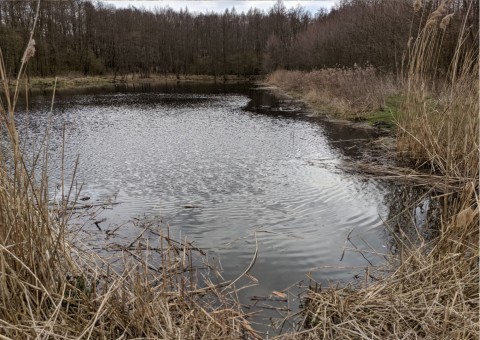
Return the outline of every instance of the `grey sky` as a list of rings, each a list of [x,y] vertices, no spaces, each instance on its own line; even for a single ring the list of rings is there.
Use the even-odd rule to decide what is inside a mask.
[[[177,0],[173,1],[169,0],[101,0],[105,3],[111,4],[118,8],[123,8],[131,6],[141,8],[152,9],[156,7],[169,7],[175,10],[185,9],[187,6],[190,12],[204,12],[208,11],[223,12],[227,9],[234,7],[238,13],[246,12],[251,8],[257,8],[263,10],[268,10],[277,2],[273,0],[256,0],[252,1],[242,0],[209,0],[205,1],[199,0]],[[295,7],[299,5],[307,9],[313,14],[322,8],[332,8],[338,0],[284,0],[284,5],[288,8]]]

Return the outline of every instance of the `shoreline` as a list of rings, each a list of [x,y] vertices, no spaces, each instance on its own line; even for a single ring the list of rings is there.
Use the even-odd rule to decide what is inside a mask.
[[[355,128],[368,130],[373,132],[371,144],[372,148],[366,156],[366,163],[370,163],[378,165],[393,165],[397,162],[396,157],[396,148],[397,138],[396,131],[392,126],[376,125],[371,124],[366,120],[355,120],[344,117],[339,117],[334,114],[328,114],[325,112],[317,110],[306,100],[297,93],[290,92],[277,85],[263,81],[258,81],[254,83],[261,89],[270,91],[276,96],[283,99],[300,102],[305,105],[308,110],[308,115],[314,117],[320,117],[327,121],[335,124],[351,126]]]
[[[28,88],[32,90],[46,90],[53,89],[55,85],[55,80],[57,78],[56,89],[77,89],[93,87],[139,84],[155,84],[177,82],[186,83],[190,82],[219,83],[252,82],[258,81],[262,76],[245,76],[247,77],[232,75],[221,76],[201,75],[184,75],[178,76],[174,74],[161,75],[153,74],[146,78],[142,78],[138,74],[121,77],[111,74],[95,76],[85,76],[75,74],[71,75],[60,75],[56,77],[28,77],[20,81],[20,88],[24,88],[27,82]],[[14,89],[16,85],[16,79],[9,79],[9,86]]]
[[[446,221],[439,225],[440,235],[419,245],[412,244],[399,250],[400,265],[396,262],[397,258],[378,272],[367,266],[364,285],[349,284],[333,287],[311,287],[307,292],[305,307],[303,311],[304,327],[300,333],[292,333],[281,335],[277,338],[315,339],[321,336],[323,327],[339,337],[352,335],[361,330],[387,338],[416,329],[423,333],[429,332],[435,335],[444,334],[437,331],[448,322],[452,328],[449,334],[455,334],[456,330],[462,328],[466,334],[474,334],[478,331],[464,321],[466,317],[475,319],[474,308],[458,302],[456,294],[449,294],[460,285],[468,288],[459,292],[461,299],[472,300],[472,289],[469,285],[478,277],[478,264],[477,257],[465,251],[466,247],[478,251],[478,230],[473,229],[473,225],[478,225],[478,207],[474,200],[475,182],[465,184],[464,188],[452,190],[448,187],[448,177],[435,176],[433,180],[446,188],[442,196],[459,198],[459,204],[449,203],[444,212]],[[369,125],[369,118],[357,119],[350,119],[346,116],[331,114],[319,109],[319,103],[314,101],[312,106],[308,105],[308,93],[296,96],[280,86],[265,82],[255,83],[286,98],[305,102],[312,113],[328,120],[375,130],[383,129],[395,135],[390,147],[396,148],[396,141],[401,141],[402,130],[387,129],[382,126]],[[382,169],[372,175],[384,178],[406,178],[421,180],[429,173],[402,173],[393,168],[389,174]],[[416,320],[420,318],[430,306],[435,306],[436,313],[430,320],[431,324],[426,325],[418,323],[413,319],[403,320],[404,315],[411,315],[413,309]],[[409,122],[415,122],[416,113],[429,106],[414,107],[407,101],[405,114],[410,114]],[[184,81],[170,78],[170,81],[179,81],[201,82],[200,77],[185,77]],[[447,322],[444,316],[450,307],[461,311],[457,314],[450,314]],[[432,268],[432,275],[425,277],[423,268]],[[408,144],[402,144],[392,154],[405,150]],[[462,269],[458,276],[452,277],[450,271]],[[452,252],[465,255],[458,257],[444,256]],[[439,305],[435,295],[446,301],[445,305]],[[362,171],[356,164],[352,163],[352,171]],[[71,89],[82,89],[74,80]],[[114,85],[118,83],[105,84],[98,80],[98,85]],[[438,289],[438,282],[442,282],[443,291]],[[140,83],[154,83],[151,78]],[[117,84],[139,84],[126,81]],[[422,291],[418,290],[419,285],[426,287]],[[425,301],[425,305],[418,304],[418,300]],[[203,78],[203,81],[211,82],[213,78],[207,79]],[[396,296],[395,302],[391,300],[390,296]],[[163,81],[169,81],[168,78],[159,78]],[[416,167],[407,165],[406,169]],[[365,314],[364,306],[369,308]],[[320,309],[326,313],[317,313]],[[463,238],[468,233],[469,239]],[[96,86],[87,85],[82,88]],[[373,159],[373,163],[379,164]]]

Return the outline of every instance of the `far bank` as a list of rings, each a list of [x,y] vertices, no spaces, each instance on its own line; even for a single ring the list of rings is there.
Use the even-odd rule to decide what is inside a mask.
[[[333,68],[317,70],[311,72],[278,70],[266,76],[265,80],[267,84],[275,86],[288,95],[305,102],[315,114],[322,114],[333,118],[359,122],[366,122],[371,126],[382,128],[393,129],[398,121],[400,114],[402,102],[404,98],[402,86],[395,76],[388,74],[382,74],[374,68],[368,67],[342,68]]]
[[[27,82],[30,89],[58,89],[70,89],[112,85],[124,84],[128,85],[133,84],[156,84],[168,82],[196,82],[219,83],[229,83],[255,81],[261,79],[261,76],[248,76],[226,75],[217,76],[209,75],[202,75],[188,74],[184,75],[168,74],[152,74],[147,77],[142,77],[137,73],[130,74],[122,76],[111,74],[92,76],[86,76],[74,73],[72,74],[63,74],[56,77],[28,77],[20,83],[21,88],[25,88]],[[10,80],[9,84],[11,88],[16,86],[16,80]]]

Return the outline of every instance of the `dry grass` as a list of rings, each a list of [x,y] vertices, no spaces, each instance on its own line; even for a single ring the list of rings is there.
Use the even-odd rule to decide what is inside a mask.
[[[477,180],[479,172],[478,167],[479,91],[479,78],[478,49],[469,47],[465,45],[467,25],[467,20],[463,21],[455,52],[447,77],[439,77],[436,73],[436,65],[437,55],[441,52],[444,30],[434,22],[438,21],[442,22],[442,16],[447,18],[452,14],[441,13],[437,10],[431,14],[426,27],[419,36],[412,49],[406,77],[407,93],[403,112],[399,124],[401,128],[398,135],[398,147],[399,155],[405,159],[414,161],[417,166],[425,166],[443,174],[449,176],[461,177],[468,181]]]
[[[398,141],[398,151],[403,159],[436,173],[437,183],[443,190],[443,194],[436,197],[442,208],[438,236],[430,241],[424,240],[418,245],[406,244],[402,236],[397,237],[402,247],[399,256],[389,264],[392,272],[378,281],[366,283],[362,286],[330,287],[322,289],[312,289],[308,294],[305,312],[305,330],[284,338],[307,339],[474,339],[480,338],[479,298],[479,169],[478,121],[479,117],[478,51],[465,46],[466,19],[458,41],[457,50],[447,76],[440,77],[436,72],[436,60],[442,46],[443,31],[446,27],[445,23],[448,5],[447,1],[441,1],[439,9],[432,11],[427,24],[414,44],[409,56],[408,71],[405,75],[406,97],[400,122]],[[453,178],[456,183],[455,188],[449,185]]]
[[[66,198],[54,212],[49,206],[47,160],[40,162],[48,147],[28,166],[22,153],[14,118],[17,99],[26,64],[34,52],[31,39],[12,93],[3,63],[0,62],[0,78],[2,83],[0,107],[0,136],[3,142],[0,147],[0,336],[6,339],[112,339],[143,338],[166,339],[227,339],[256,338],[236,301],[233,282],[211,283],[208,276],[202,277],[193,265],[193,258],[201,257],[187,242],[177,243],[159,233],[156,246],[152,247],[141,237],[119,251],[115,263],[102,258],[71,242],[68,228],[69,214],[74,210],[67,207],[77,199],[73,194],[65,192]],[[28,167],[43,169],[36,173]]]
[[[314,110],[322,113],[333,114],[343,118],[364,119],[368,113],[380,109],[391,95],[398,94],[399,90],[394,77],[390,75],[382,75],[372,66],[365,67],[323,69],[309,72],[278,70],[269,75],[266,81],[306,101]]]

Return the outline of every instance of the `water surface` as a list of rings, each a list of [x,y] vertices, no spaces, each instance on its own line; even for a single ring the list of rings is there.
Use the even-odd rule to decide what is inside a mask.
[[[372,132],[307,116],[301,104],[279,100],[267,90],[255,89],[252,84],[232,85],[176,85],[100,89],[57,94],[53,114],[48,114],[50,95],[36,94],[29,114],[19,114],[19,125],[30,149],[37,148],[47,127],[51,127],[50,155],[50,184],[53,190],[60,184],[62,129],[65,128],[65,167],[69,179],[78,154],[80,161],[75,183],[83,185],[81,197],[88,196],[91,203],[114,199],[118,204],[94,219],[106,218],[100,225],[105,229],[137,219],[146,218],[169,226],[174,238],[187,236],[197,246],[206,250],[222,268],[225,279],[235,278],[247,268],[255,251],[255,238],[258,243],[258,258],[250,273],[260,285],[241,291],[240,297],[245,305],[253,305],[252,296],[267,296],[274,291],[280,291],[301,281],[308,282],[307,273],[319,283],[326,284],[331,281],[350,280],[369,263],[380,263],[380,256],[343,250],[347,247],[388,252],[392,240],[381,221],[389,216],[393,185],[342,171],[342,160],[361,156]],[[105,235],[90,220],[85,226],[84,231],[104,243]],[[118,240],[129,240],[138,235],[139,229],[132,227],[119,229]],[[292,311],[299,307],[297,301],[290,304]]]

